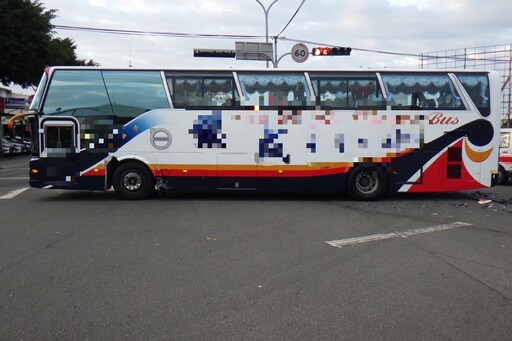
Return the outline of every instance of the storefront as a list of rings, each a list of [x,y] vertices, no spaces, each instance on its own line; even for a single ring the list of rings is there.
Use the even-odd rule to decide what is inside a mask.
[[[13,127],[9,129],[9,122],[15,115],[27,113],[29,105],[28,100],[29,96],[22,94],[14,94],[10,89],[0,88],[0,123],[1,121],[0,130],[0,157],[2,154],[2,138],[5,136],[17,136],[23,138],[30,138],[30,131],[28,123],[25,119],[19,119],[15,121]]]

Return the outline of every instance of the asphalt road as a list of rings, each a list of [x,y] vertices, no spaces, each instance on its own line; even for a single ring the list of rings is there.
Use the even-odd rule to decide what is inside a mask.
[[[377,202],[356,202],[340,195],[210,194],[169,194],[138,202],[122,201],[112,192],[87,192],[27,189],[27,157],[0,159],[0,340],[392,340],[510,340],[512,333],[512,186],[437,195],[399,195]]]

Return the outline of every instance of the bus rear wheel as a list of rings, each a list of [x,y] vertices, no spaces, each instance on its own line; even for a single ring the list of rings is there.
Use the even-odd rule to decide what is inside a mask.
[[[112,182],[116,193],[125,199],[134,200],[146,199],[154,190],[154,178],[149,168],[145,165],[139,162],[129,161],[121,164],[114,172]]]
[[[380,172],[374,167],[357,167],[352,171],[350,173],[347,182],[347,189],[350,196],[357,200],[376,200],[380,198],[385,194],[387,182],[386,174],[384,172]]]

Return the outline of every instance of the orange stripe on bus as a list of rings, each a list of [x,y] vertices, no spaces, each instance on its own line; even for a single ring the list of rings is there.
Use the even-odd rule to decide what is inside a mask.
[[[492,147],[488,150],[480,152],[474,150],[469,146],[467,142],[465,144],[465,151],[470,160],[474,162],[480,163],[483,162],[488,159],[492,152],[494,147]]]
[[[153,165],[152,168],[155,175],[175,177],[193,177],[198,176],[215,177],[308,177],[321,176],[345,173],[350,169],[351,163],[316,163],[318,164],[296,166],[292,165],[233,165]]]

